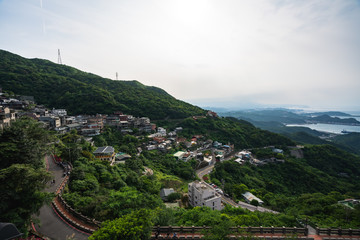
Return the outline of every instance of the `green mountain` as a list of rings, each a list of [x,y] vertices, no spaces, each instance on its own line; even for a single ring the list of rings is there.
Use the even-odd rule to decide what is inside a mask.
[[[348,146],[354,152],[360,154],[360,133],[354,133],[356,132],[348,134],[340,135],[339,135],[334,138],[333,137],[333,142],[337,144]]]
[[[49,107],[62,108],[66,108],[70,114],[81,114],[112,113],[115,111],[120,111],[137,116],[147,116],[153,119],[176,118],[183,118],[194,115],[201,115],[206,112],[200,108],[176,99],[158,87],[146,86],[137,81],[116,81],[108,79],[67,66],[56,64],[48,60],[36,59],[27,59],[6,51],[0,50],[0,86],[6,91],[11,91],[21,95],[25,95],[34,96],[36,101]]]
[[[305,117],[295,113],[289,111],[289,110],[280,109],[277,109],[273,110],[255,110],[241,111],[237,111],[221,113],[222,116],[227,116],[244,119],[250,119],[254,121],[267,122],[278,122],[288,124],[298,124],[305,123]]]
[[[350,210],[341,205],[337,204],[339,200],[350,198],[360,198],[360,157],[341,150],[333,146],[327,145],[310,145],[302,149],[305,158],[298,158],[290,157],[287,152],[289,150],[284,148],[285,152],[284,156],[285,162],[280,164],[267,164],[263,166],[255,166],[249,163],[241,165],[234,161],[225,161],[217,163],[214,170],[210,174],[211,181],[218,185],[223,184],[225,192],[238,200],[244,199],[241,194],[246,191],[250,191],[265,202],[265,205],[277,211],[284,213],[288,216],[305,219],[306,218],[319,227],[331,227],[354,228],[359,226],[360,220],[360,208]],[[254,153],[256,149],[251,150]]]

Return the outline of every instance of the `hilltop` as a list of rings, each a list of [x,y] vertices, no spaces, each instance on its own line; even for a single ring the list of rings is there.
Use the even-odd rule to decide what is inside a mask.
[[[0,86],[6,91],[10,91],[17,94],[34,96],[36,101],[49,107],[62,108],[66,108],[70,114],[83,114],[112,113],[115,111],[122,111],[137,116],[147,116],[153,119],[176,118],[183,118],[194,115],[201,115],[205,113],[203,109],[174,98],[165,91],[159,88],[151,86],[146,86],[137,81],[128,81],[114,80],[103,78],[94,74],[84,72],[72,67],[63,65],[56,64],[50,61],[41,59],[27,59],[6,51],[0,50]]]

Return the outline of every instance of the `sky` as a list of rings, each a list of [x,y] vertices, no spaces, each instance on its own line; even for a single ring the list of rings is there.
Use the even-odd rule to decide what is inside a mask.
[[[92,73],[115,80],[117,72],[120,80],[137,80],[146,85],[160,87],[176,98],[201,106],[229,107],[272,106],[303,106],[328,109],[347,109],[360,110],[360,0],[210,0],[70,0],[0,0],[0,48],[28,58],[42,58],[57,62],[60,48],[62,63]]]

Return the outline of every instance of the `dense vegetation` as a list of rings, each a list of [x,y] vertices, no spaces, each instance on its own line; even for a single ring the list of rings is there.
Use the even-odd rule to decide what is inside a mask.
[[[3,90],[10,91],[23,95],[34,96],[36,101],[49,107],[62,108],[66,108],[70,114],[83,114],[112,113],[115,111],[120,111],[137,116],[146,116],[152,119],[177,118],[182,118],[193,115],[199,115],[204,114],[204,110],[174,98],[160,88],[145,86],[137,81],[115,81],[84,72],[68,66],[56,64],[46,60],[36,59],[26,59],[14,54],[0,50],[0,86],[2,86]]]
[[[103,134],[95,138],[95,143],[106,144],[114,144],[115,149],[124,151],[132,154],[132,158],[126,160],[126,164],[118,164],[114,166],[110,166],[108,162],[97,160],[92,156],[85,142],[70,140],[80,137],[74,132],[63,136],[57,146],[57,151],[64,149],[63,144],[68,148],[70,142],[78,142],[76,149],[82,149],[81,156],[77,158],[73,162],[74,169],[71,174],[70,183],[64,197],[74,208],[86,215],[102,221],[109,219],[114,219],[124,215],[128,214],[134,210],[147,209],[154,209],[158,207],[164,207],[159,195],[160,187],[172,187],[179,190],[183,184],[181,178],[185,180],[192,180],[195,176],[192,162],[175,161],[171,154],[158,154],[157,151],[144,151],[139,157],[136,153],[136,148],[139,141],[136,137],[128,135],[123,136],[120,132],[113,128],[107,128]],[[153,175],[144,174],[144,166],[150,167],[154,173]],[[61,155],[67,159],[67,151],[62,151]]]
[[[184,162],[175,160],[172,154],[181,148],[176,147],[169,153],[162,153],[156,150],[137,153],[137,147],[148,141],[142,136],[123,135],[114,128],[108,127],[101,135],[94,138],[96,144],[105,145],[113,145],[115,149],[131,153],[133,157],[127,160],[125,164],[118,164],[112,167],[107,162],[95,160],[88,152],[84,146],[76,147],[82,149],[82,156],[73,161],[74,169],[71,175],[71,181],[63,196],[69,204],[82,213],[98,220],[105,221],[102,228],[94,235],[94,239],[105,239],[111,236],[125,237],[130,239],[140,233],[147,224],[156,225],[179,225],[190,226],[195,225],[200,226],[204,225],[217,226],[225,223],[231,226],[239,225],[244,226],[293,226],[297,224],[295,218],[281,214],[275,215],[268,213],[252,213],[247,210],[239,209],[233,209],[229,206],[220,212],[203,207],[189,208],[166,208],[159,196],[160,188],[165,187],[171,187],[181,194],[174,194],[174,200],[179,198],[183,206],[187,206],[187,196],[182,194],[187,193],[187,183],[195,178],[194,168],[197,161]],[[243,131],[236,119],[204,119],[204,129],[212,129],[218,135],[222,128],[214,127],[213,124],[233,124],[235,128]],[[82,145],[81,141],[76,141],[76,131],[63,136],[58,146],[72,142],[78,142]],[[154,175],[146,175],[143,171],[145,166],[153,170]],[[259,130],[244,122],[249,131],[259,131],[264,132],[265,135],[269,133]],[[194,128],[187,131],[187,124],[184,128],[184,134],[193,134]],[[144,211],[142,217],[134,217],[139,211]],[[126,226],[130,226],[133,230],[126,230]],[[62,152],[66,157],[66,151]],[[141,225],[145,222],[145,226]]]
[[[350,133],[348,134],[340,135],[333,138],[332,141],[337,144],[342,145],[344,145],[351,149],[351,151],[352,151],[360,155],[360,133]]]
[[[211,175],[211,180],[217,184],[224,182],[225,190],[227,192],[237,199],[242,199],[241,193],[249,190],[265,202],[265,204],[278,211],[283,212],[291,216],[295,216],[303,218],[307,217],[321,226],[348,227],[354,227],[359,226],[360,222],[359,215],[359,209],[351,211],[337,204],[337,200],[342,200],[346,198],[360,198],[360,158],[329,145],[323,146],[309,146],[304,149],[304,159],[296,159],[287,157],[285,163],[281,164],[268,164],[264,166],[256,166],[248,164],[240,165],[236,162],[228,161],[217,164],[215,170]]]
[[[25,118],[17,121],[0,133],[0,202],[0,214],[1,222],[9,222],[14,223],[21,232],[27,234],[27,228],[30,224],[31,216],[39,211],[40,207],[46,202],[50,201],[52,194],[43,192],[47,182],[51,179],[50,175],[45,169],[44,158],[47,148],[46,144],[49,140],[50,136],[48,132],[42,128],[40,124],[33,120]]]

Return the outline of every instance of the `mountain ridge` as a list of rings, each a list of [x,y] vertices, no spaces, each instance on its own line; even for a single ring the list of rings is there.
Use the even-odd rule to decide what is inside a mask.
[[[87,73],[70,66],[56,64],[50,61],[37,58],[33,59],[27,59],[7,51],[0,50],[0,86],[5,90],[14,92],[24,95],[33,95],[37,101],[42,103],[49,107],[66,108],[70,114],[80,114],[112,113],[115,111],[120,111],[138,116],[147,116],[153,119],[176,118],[183,118],[194,115],[201,115],[205,114],[205,110],[175,98],[162,89],[157,87],[144,85],[137,80],[127,81],[106,79],[91,73]]]

